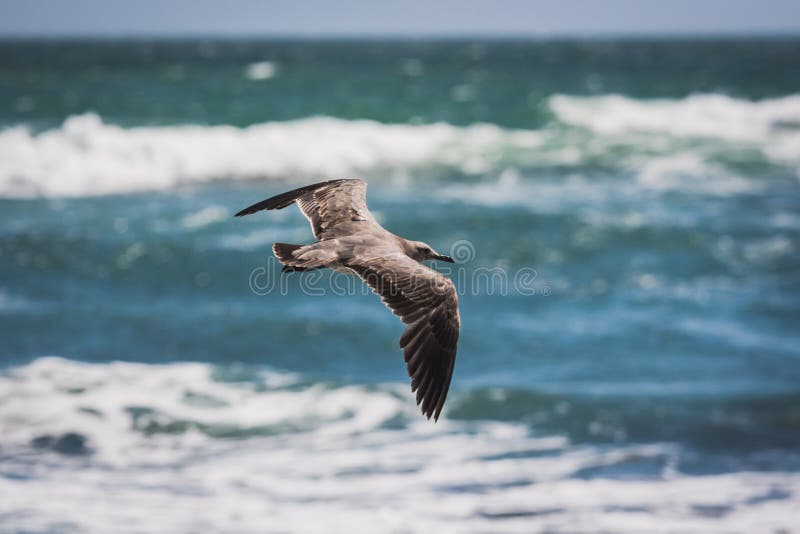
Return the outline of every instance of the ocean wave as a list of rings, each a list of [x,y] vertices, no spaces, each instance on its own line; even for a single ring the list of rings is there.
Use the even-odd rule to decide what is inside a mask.
[[[325,117],[259,124],[248,127],[186,125],[126,128],[108,123],[93,113],[69,117],[60,127],[36,133],[23,124],[0,131],[0,195],[16,197],[43,196],[78,196],[154,190],[224,179],[276,179],[295,181],[362,174],[402,177],[415,170],[441,168],[459,175],[498,175],[510,169],[523,174],[615,172],[634,177],[640,186],[654,189],[687,188],[703,192],[729,194],[753,189],[754,179],[737,172],[742,163],[778,166],[796,178],[800,157],[800,95],[754,102],[713,94],[674,100],[638,100],[622,96],[582,97],[555,95],[548,102],[556,120],[539,130],[511,130],[487,123],[461,127],[440,123],[423,125],[384,124],[368,120],[348,120]]]
[[[0,430],[2,437],[0,487],[4,525],[12,530],[146,531],[169,532],[186,530],[260,532],[266,527],[308,532],[370,529],[420,531],[459,528],[528,532],[532,530],[571,531],[661,532],[708,529],[760,531],[790,529],[800,493],[800,476],[796,472],[734,471],[689,475],[679,472],[682,450],[671,444],[635,444],[598,447],[573,445],[562,436],[533,436],[525,425],[506,421],[444,419],[435,425],[419,417],[412,402],[393,385],[376,387],[307,383],[299,376],[256,368],[216,367],[194,363],[147,365],[122,362],[91,364],[56,358],[42,358],[0,374]],[[492,392],[483,401],[501,400]],[[97,507],[83,507],[86,502],[103,503]]]
[[[245,78],[256,81],[266,80],[275,76],[278,69],[276,62],[266,61],[260,61],[262,62],[257,62],[247,65],[244,71]]]
[[[642,133],[663,133],[678,137],[703,137],[738,140],[761,141],[772,135],[791,132],[796,133],[800,127],[800,95],[792,95],[780,98],[752,101],[738,99],[722,94],[695,94],[682,99],[661,99],[639,100],[620,95],[608,95],[593,97],[574,97],[558,94],[550,98],[549,106],[561,122],[587,127],[599,133],[608,134]]]
[[[470,172],[482,171],[491,152],[509,146],[526,147],[537,143],[537,132],[509,131],[488,124],[461,129],[444,123],[422,126],[386,125],[371,121],[351,121],[322,117],[237,128],[228,126],[185,126],[124,128],[106,123],[94,113],[67,118],[62,127],[35,134],[22,125],[0,132],[0,194],[7,196],[66,196],[116,193],[166,188],[221,179],[289,178],[298,180],[313,177],[347,176],[367,169],[383,168],[398,169],[433,164],[456,166]]]
[[[132,444],[154,441],[152,435],[164,435],[164,441],[174,445],[196,441],[198,435],[209,437],[228,435],[232,437],[306,430],[322,427],[325,434],[348,433],[373,429],[401,413],[399,396],[390,394],[372,394],[354,386],[337,388],[300,384],[297,377],[289,373],[255,369],[242,370],[226,369],[217,374],[210,365],[188,363],[165,365],[151,365],[119,362],[95,365],[46,356],[0,376],[0,383],[4,392],[0,419],[5,445],[31,443],[38,437],[79,433],[106,463],[137,461],[159,462],[145,455],[131,458]],[[228,380],[245,376],[245,381]],[[148,452],[145,446],[139,453]],[[24,424],[12,424],[24,420]]]

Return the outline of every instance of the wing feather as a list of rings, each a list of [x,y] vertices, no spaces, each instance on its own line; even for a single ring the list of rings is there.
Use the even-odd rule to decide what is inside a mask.
[[[235,216],[244,216],[264,210],[282,209],[296,202],[310,223],[313,233],[319,241],[354,232],[351,223],[358,222],[375,222],[366,204],[366,193],[367,183],[358,179],[340,179],[309,185],[266,199],[240,211]]]
[[[393,312],[408,326],[400,339],[408,372],[412,380],[412,391],[416,392],[416,400],[424,415],[437,421],[447,397],[455,361],[460,324],[457,293],[451,280],[443,275],[418,263],[404,255],[399,254],[385,257],[372,258],[361,263],[348,265],[362,278]]]

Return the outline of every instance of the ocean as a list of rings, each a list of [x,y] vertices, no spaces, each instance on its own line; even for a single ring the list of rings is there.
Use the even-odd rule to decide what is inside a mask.
[[[800,532],[800,39],[708,39],[464,40],[189,40],[1,41],[0,46],[0,532],[631,532]],[[458,287],[463,325],[450,395],[439,423],[425,420],[415,405],[398,341],[404,326],[366,289],[325,272],[281,275],[270,244],[312,242],[307,222],[295,207],[237,219],[232,214],[258,200],[310,182],[355,176],[369,181],[368,204],[385,228],[456,256],[449,273]]]

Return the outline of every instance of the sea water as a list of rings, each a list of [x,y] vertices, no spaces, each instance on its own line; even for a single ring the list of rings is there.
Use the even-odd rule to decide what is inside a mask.
[[[800,40],[707,40],[463,41],[59,41],[0,42],[0,531],[34,532],[534,532],[788,532],[800,528],[800,157]],[[300,185],[345,176],[369,181],[368,205],[385,228],[457,256],[448,273],[458,285],[463,325],[451,391],[440,422],[426,422],[415,405],[397,341],[404,327],[368,290],[329,274],[283,275],[270,250],[272,242],[307,243],[314,237],[295,207],[234,220],[233,213],[251,203]]]

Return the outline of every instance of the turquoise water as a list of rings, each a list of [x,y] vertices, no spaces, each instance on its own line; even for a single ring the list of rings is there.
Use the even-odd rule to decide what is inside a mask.
[[[364,42],[133,42],[0,42],[0,489],[0,521],[19,531],[108,531],[133,513],[132,531],[289,531],[454,529],[458,531],[756,531],[795,527],[800,493],[800,269],[800,97],[799,40],[760,41]],[[310,242],[311,230],[295,208],[234,220],[234,212],[267,196],[322,179],[357,176],[369,181],[369,204],[383,225],[395,233],[463,254],[452,275],[459,288],[463,325],[452,389],[440,423],[426,423],[414,405],[397,342],[403,325],[357,284],[344,296],[330,289],[337,278],[280,277],[269,248],[273,242]],[[268,292],[254,274],[278,284]],[[536,273],[522,288],[514,276]],[[81,514],[86,499],[103,504]],[[64,505],[44,507],[45,493]],[[480,278],[487,268],[502,279]]]

